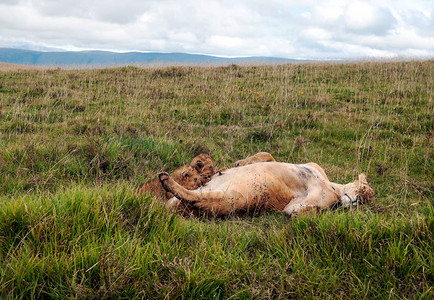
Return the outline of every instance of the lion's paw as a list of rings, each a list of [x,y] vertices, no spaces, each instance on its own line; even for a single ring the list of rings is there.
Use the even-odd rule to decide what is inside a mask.
[[[163,185],[163,187],[165,186],[165,182],[169,179],[169,174],[167,172],[163,172],[159,174],[159,180],[162,185]]]

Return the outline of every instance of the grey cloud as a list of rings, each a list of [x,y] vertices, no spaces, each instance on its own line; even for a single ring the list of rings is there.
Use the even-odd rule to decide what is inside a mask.
[[[434,37],[434,18],[433,20],[434,12],[434,6],[429,10],[411,10],[402,15],[403,20],[405,24],[411,24],[411,27],[415,29],[421,36]]]
[[[135,22],[147,9],[153,1],[147,1],[125,0],[121,1],[109,0],[96,0],[92,1],[88,0],[77,0],[73,1],[63,0],[40,0],[31,6],[43,15],[54,17],[63,17],[61,16],[96,20],[104,22],[124,24]]]
[[[1,4],[10,5],[16,5],[21,3],[25,1],[26,0],[1,0],[0,4],[1,2]]]

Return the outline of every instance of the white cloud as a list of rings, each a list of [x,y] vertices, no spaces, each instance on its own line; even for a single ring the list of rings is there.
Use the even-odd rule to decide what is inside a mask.
[[[328,40],[332,38],[332,33],[324,29],[317,27],[309,27],[301,31],[301,36],[307,39],[313,40],[315,41]]]
[[[326,26],[332,24],[339,21],[343,14],[346,1],[325,1],[317,4],[312,7],[311,13],[306,13],[304,16],[311,20],[309,21],[314,23],[321,24]]]
[[[236,37],[230,37],[226,36],[214,35],[207,39],[206,42],[209,46],[222,49],[235,49],[237,50],[241,48],[244,48],[246,44],[246,41],[243,41],[243,39]]]
[[[189,45],[197,44],[199,41],[197,37],[193,33],[189,32],[170,32],[168,35],[169,40],[184,46],[187,47],[189,47]]]
[[[396,21],[392,15],[388,8],[382,7],[377,7],[371,4],[365,2],[357,1],[348,6],[344,12],[343,18],[346,26],[349,29],[359,33],[363,33],[383,35],[387,33],[388,30],[391,30],[396,23]]]
[[[306,58],[339,58],[375,56],[408,56],[415,55],[434,56],[434,30],[432,1],[416,0],[385,0],[380,3],[376,0],[357,1],[333,0],[310,0],[306,1],[284,0],[242,0],[238,1],[222,0],[147,0],[125,0],[121,2],[114,0],[67,0],[9,1],[2,0],[0,4],[0,47],[16,47],[41,48],[52,47],[72,49],[103,49],[125,51],[131,50],[200,53],[233,56],[276,56]]]

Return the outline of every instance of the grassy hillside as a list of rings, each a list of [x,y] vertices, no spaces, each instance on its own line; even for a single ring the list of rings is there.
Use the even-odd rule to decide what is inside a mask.
[[[187,67],[142,69],[133,67],[93,70],[28,70],[0,72],[0,297],[95,298],[125,297],[164,298],[359,298],[433,298],[433,203],[434,177],[433,61],[416,62],[337,64],[314,64],[270,66]],[[277,160],[298,163],[313,161],[323,166],[332,181],[343,183],[353,180],[364,171],[377,194],[377,200],[356,210],[337,209],[313,218],[305,217],[292,219],[275,212],[243,219],[211,220],[185,219],[168,212],[150,196],[137,196],[134,188],[163,170],[170,171],[202,152],[210,153],[220,168],[259,151],[269,151]]]

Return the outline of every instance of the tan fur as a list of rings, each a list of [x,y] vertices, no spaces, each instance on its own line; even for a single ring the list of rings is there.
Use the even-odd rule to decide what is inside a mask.
[[[166,173],[160,173],[159,179],[166,190],[171,192],[176,196],[168,201],[168,206],[179,210],[178,205],[187,210],[193,208],[206,215],[219,216],[235,214],[255,213],[266,210],[272,210],[284,212],[291,215],[326,209],[336,204],[348,205],[355,205],[359,202],[373,199],[373,190],[367,183],[365,175],[361,175],[357,181],[344,185],[333,183],[329,181],[324,171],[319,165],[312,163],[299,165],[275,162],[262,162],[229,169],[220,175],[216,174],[206,185],[195,190],[188,190],[179,185]],[[364,200],[360,190],[367,196]]]
[[[215,164],[212,158],[207,154],[200,154],[194,158],[193,159],[190,164],[190,166],[191,166],[197,170],[201,177],[202,184],[204,184],[208,182],[214,174],[215,172]]]
[[[275,162],[275,160],[273,156],[269,153],[265,152],[260,152],[243,160],[239,160],[236,162],[235,163],[235,167],[245,166],[245,165],[257,163],[262,162]]]
[[[343,195],[341,202],[342,206],[348,207],[354,205],[361,203],[365,203],[374,199],[375,195],[374,191],[369,185],[366,178],[365,174],[360,174],[359,179],[351,184],[344,186],[342,193]]]
[[[196,169],[189,165],[184,165],[177,169],[170,175],[173,179],[176,182],[186,189],[189,190],[193,190],[203,185],[202,180],[199,173]],[[158,198],[167,200],[173,197],[172,193],[165,191],[160,182],[158,178],[154,178],[156,179],[151,180],[146,183],[140,188],[138,190],[139,193],[143,193],[147,192],[153,194]]]
[[[215,164],[211,157],[207,154],[201,154],[195,157],[194,157],[190,164],[182,166],[174,171],[171,176],[176,182],[188,190],[192,190],[197,188],[203,185],[210,180],[214,172]],[[154,179],[149,181],[139,188],[137,192],[142,193],[148,192],[159,198],[164,199],[169,199],[173,197],[173,196],[170,192],[166,192],[160,183],[159,178]]]

